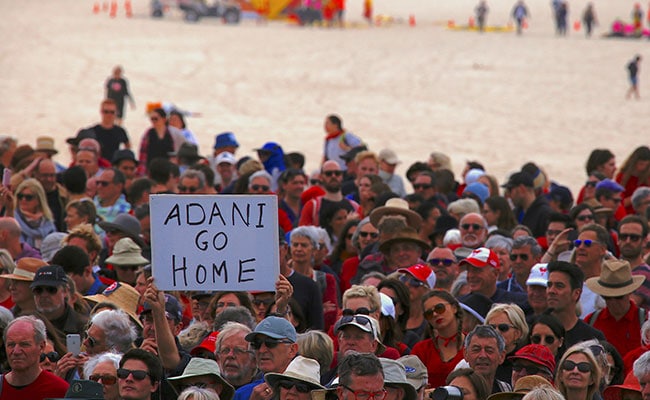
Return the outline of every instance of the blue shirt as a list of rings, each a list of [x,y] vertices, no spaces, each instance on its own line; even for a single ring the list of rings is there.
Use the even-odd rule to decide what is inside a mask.
[[[241,387],[236,390],[235,393],[233,400],[249,400],[251,396],[253,388],[262,383],[264,383],[264,379],[259,379]]]

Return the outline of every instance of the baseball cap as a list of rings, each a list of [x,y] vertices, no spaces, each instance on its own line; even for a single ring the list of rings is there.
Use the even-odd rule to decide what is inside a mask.
[[[522,172],[516,172],[510,176],[507,182],[501,186],[505,188],[510,188],[518,186],[523,185],[530,188],[534,188],[534,181],[532,177],[528,173]]]
[[[401,163],[401,161],[396,154],[392,149],[383,149],[379,152],[378,156],[379,160],[385,161],[386,163],[391,164],[397,164]]]
[[[180,304],[178,300],[173,296],[169,294],[165,294],[165,312],[167,317],[174,320],[178,323],[182,321],[182,309]],[[151,312],[151,305],[147,302],[145,302],[141,315],[146,313]]]
[[[68,280],[67,276],[64,270],[61,266],[55,265],[47,265],[38,269],[30,286],[31,289],[44,286],[55,287],[63,286],[67,284]]]
[[[548,270],[547,265],[549,264],[543,263],[538,263],[533,266],[525,285],[536,285],[540,286],[547,287],[548,275]]]
[[[416,264],[408,268],[404,268],[398,269],[398,272],[403,273],[409,274],[418,280],[426,284],[430,289],[434,288],[436,282],[436,278],[435,274],[432,269],[428,266],[423,264]]]
[[[215,161],[215,165],[218,165],[222,163],[227,163],[232,165],[236,165],[237,161],[235,157],[232,153],[228,152],[222,152],[216,157]]]
[[[473,252],[466,258],[462,260],[459,264],[469,264],[475,267],[482,268],[489,266],[498,269],[499,267],[499,261],[497,256],[495,252],[490,249],[483,247],[471,251]]]
[[[294,326],[287,320],[283,318],[272,316],[270,316],[261,321],[256,327],[254,331],[245,336],[245,341],[252,342],[257,335],[264,335],[274,339],[287,339],[294,343],[296,342],[297,335]]]
[[[523,359],[542,366],[548,369],[551,374],[555,371],[556,363],[554,356],[546,346],[539,344],[530,344],[523,347],[516,352],[515,355],[508,357],[509,360]]]

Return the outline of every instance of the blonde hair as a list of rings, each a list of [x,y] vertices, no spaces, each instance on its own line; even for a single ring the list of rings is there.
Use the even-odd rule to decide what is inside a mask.
[[[591,374],[592,378],[592,383],[588,386],[586,399],[591,399],[596,391],[599,390],[599,384],[600,386],[602,372],[591,350],[579,345],[574,345],[566,351],[557,365],[558,365],[555,378],[555,384],[560,393],[566,398],[567,394],[567,389],[562,379],[562,376],[564,372],[563,365],[569,356],[579,353],[584,355],[587,359],[592,368]]]
[[[362,151],[358,153],[355,157],[355,161],[357,164],[362,161],[366,159],[372,159],[377,165],[379,164],[379,160],[377,156],[374,152],[366,150],[367,151]]]
[[[219,395],[215,392],[211,390],[192,386],[182,391],[178,397],[178,400],[220,400]]]
[[[325,333],[321,331],[308,331],[297,336],[297,341],[299,348],[299,354],[305,357],[319,361],[321,375],[328,371],[333,360],[334,350],[334,345],[332,339]]]
[[[68,234],[63,240],[64,245],[67,245],[70,239],[76,237],[86,241],[87,243],[87,248],[88,252],[96,251],[98,255],[102,248],[101,240],[94,230],[91,224],[80,224],[71,230]],[[89,260],[94,264],[95,260]]]
[[[497,303],[492,306],[485,319],[485,323],[489,325],[488,321],[499,313],[505,313],[515,328],[517,328],[521,333],[520,339],[525,340],[528,336],[529,331],[529,327],[526,321],[525,315],[522,309],[518,305],[514,304],[505,304]]]
[[[549,385],[541,385],[534,388],[529,392],[525,394],[522,400],[565,400],[564,396],[556,389]]]
[[[47,202],[45,191],[43,187],[39,181],[33,178],[31,178],[23,181],[19,184],[15,192],[14,201],[14,210],[18,210],[18,195],[23,189],[27,188],[33,191],[35,196],[38,198],[39,206],[40,210],[45,218],[50,221],[53,221],[53,215],[51,210]]]
[[[354,285],[345,291],[342,298],[342,304],[346,303],[348,299],[355,298],[367,298],[369,301],[372,309],[376,311],[380,310],[381,304],[381,300],[377,288],[373,286],[368,286]]]

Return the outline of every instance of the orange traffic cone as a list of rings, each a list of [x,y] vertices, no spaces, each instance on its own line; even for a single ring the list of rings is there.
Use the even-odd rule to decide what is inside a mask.
[[[94,14],[98,14],[100,11],[100,4],[97,2],[95,2],[93,6],[93,8],[92,10]]]
[[[416,20],[414,15],[412,14],[410,15],[409,16],[409,26],[414,27],[416,26]]]
[[[110,12],[109,16],[112,18],[115,18],[117,14],[117,9],[118,7],[117,2],[118,1],[114,0],[111,3],[110,8]]]
[[[133,15],[132,9],[132,5],[130,0],[125,0],[124,6],[125,8],[127,18],[131,18]]]

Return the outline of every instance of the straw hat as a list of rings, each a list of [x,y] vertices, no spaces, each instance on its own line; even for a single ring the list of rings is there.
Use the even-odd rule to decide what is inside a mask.
[[[392,245],[399,242],[409,242],[414,243],[421,247],[423,251],[428,251],[429,245],[420,238],[416,230],[412,228],[407,227],[389,239],[385,240],[380,244],[379,249],[382,253],[387,253]]]
[[[44,152],[53,155],[58,153],[58,151],[54,145],[54,138],[50,136],[41,136],[36,139],[36,145],[35,152]]]
[[[603,261],[600,277],[589,278],[585,282],[588,288],[599,295],[609,297],[614,297],[626,295],[632,293],[642,285],[645,280],[645,276],[631,275],[631,267],[629,262],[621,260],[609,260],[604,262]]]
[[[516,383],[513,392],[503,392],[490,395],[487,400],[508,400],[521,399],[530,391],[537,387],[546,386],[554,387],[549,381],[542,377],[537,375],[530,375],[520,378]]]
[[[223,387],[219,397],[222,400],[231,400],[234,396],[235,390],[222,376],[219,366],[215,360],[200,358],[191,358],[181,375],[173,377],[167,379],[177,390],[181,384],[183,379],[209,375],[214,376]]]
[[[276,390],[279,381],[286,379],[307,383],[313,390],[322,390],[326,388],[320,384],[320,366],[318,362],[312,359],[301,356],[296,356],[291,362],[283,373],[267,373],[264,378],[267,383]]]
[[[149,264],[151,262],[141,255],[141,248],[129,237],[124,238],[120,239],[115,243],[112,255],[106,259],[106,263],[107,263],[119,266],[125,265],[130,266],[136,266]]]
[[[407,225],[417,230],[422,224],[422,217],[416,212],[409,209],[408,203],[406,200],[399,198],[392,198],[387,200],[384,206],[378,207],[373,210],[370,215],[370,221],[376,228],[382,218],[387,215],[401,215],[407,218]]]
[[[38,269],[49,264],[40,259],[33,258],[29,257],[25,257],[16,261],[16,266],[12,274],[6,274],[0,275],[0,278],[10,279],[22,281],[33,281],[36,273]]]
[[[96,303],[105,302],[113,303],[120,309],[127,313],[141,328],[142,324],[138,317],[137,310],[138,302],[140,295],[138,291],[128,284],[121,282],[114,282],[100,294],[88,296],[84,296],[85,299],[92,301]]]

